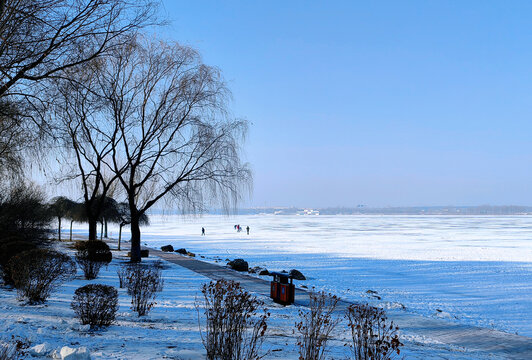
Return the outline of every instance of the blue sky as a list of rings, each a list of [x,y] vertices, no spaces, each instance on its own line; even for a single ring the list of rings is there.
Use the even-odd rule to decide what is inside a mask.
[[[200,51],[206,64],[218,66],[222,70],[234,97],[231,108],[236,116],[248,119],[252,125],[245,148],[254,173],[254,193],[245,206],[293,206],[310,207],[371,205],[376,206],[513,204],[532,205],[532,2],[458,1],[180,1],[165,0],[164,12],[172,24],[160,31],[161,35],[191,46]]]

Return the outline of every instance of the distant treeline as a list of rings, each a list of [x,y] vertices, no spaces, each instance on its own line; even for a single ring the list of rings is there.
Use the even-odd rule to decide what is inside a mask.
[[[312,210],[314,214],[325,215],[424,215],[528,215],[532,214],[532,206],[497,206],[484,205],[480,206],[439,206],[417,207],[386,207],[376,208],[361,206],[353,208],[347,207],[309,208],[286,207],[258,208],[253,208],[239,209],[236,214],[240,215],[274,214],[279,215],[292,215],[303,214],[307,211]],[[222,210],[210,210],[208,214],[222,214]]]

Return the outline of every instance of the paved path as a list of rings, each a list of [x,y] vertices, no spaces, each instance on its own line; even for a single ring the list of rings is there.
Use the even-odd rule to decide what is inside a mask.
[[[494,330],[466,325],[455,324],[444,320],[430,318],[400,310],[388,310],[386,315],[398,325],[403,333],[419,335],[453,346],[476,352],[485,353],[486,357],[493,356],[512,359],[532,360],[532,338],[516,335]],[[218,265],[174,253],[163,252],[149,247],[150,254],[186,268],[214,280],[222,279],[238,281],[247,290],[269,297],[270,287],[270,282],[266,280],[235,271]],[[306,305],[309,301],[309,292],[303,289],[296,289],[296,305]],[[340,304],[340,310],[351,304],[342,300]]]

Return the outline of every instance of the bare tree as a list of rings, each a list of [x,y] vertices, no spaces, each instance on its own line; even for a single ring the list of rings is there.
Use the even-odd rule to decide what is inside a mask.
[[[156,23],[157,0],[0,0],[0,173],[15,176],[21,173],[23,161],[29,154],[33,156],[40,155],[45,147],[43,142],[54,135],[45,119],[45,114],[53,99],[47,94],[48,84],[46,80],[65,76],[65,71],[82,65],[104,55],[130,38],[140,29]]]
[[[105,171],[106,167],[104,159],[111,156],[113,149],[113,137],[118,135],[118,129],[113,125],[107,126],[108,122],[102,121],[101,98],[94,92],[97,87],[97,68],[101,65],[101,61],[96,60],[86,65],[83,70],[71,71],[68,76],[71,80],[55,82],[55,92],[54,96],[55,100],[53,117],[55,121],[56,137],[61,139],[64,159],[59,181],[80,181],[85,209],[85,216],[89,226],[89,240],[97,240],[97,222],[101,219],[108,192],[112,187],[113,182],[117,179],[116,175],[106,176]]]
[[[0,5],[0,98],[7,94],[15,95],[32,96],[33,92],[28,86],[38,81],[57,75],[63,70],[82,64],[104,54],[118,44],[121,37],[153,22],[156,9],[153,2],[146,0],[138,1],[114,0],[3,0]]]
[[[232,119],[228,114],[226,106],[229,94],[218,70],[203,64],[198,54],[191,49],[174,43],[156,42],[138,38],[136,43],[123,47],[113,55],[99,77],[107,110],[118,133],[112,135],[112,161],[109,165],[123,187],[129,207],[131,220],[131,249],[132,261],[140,261],[140,232],[139,223],[141,216],[161,200],[188,210],[201,210],[211,202],[218,200],[227,208],[236,205],[242,186],[250,184],[251,176],[249,169],[241,160],[241,144],[247,129],[247,121]]]

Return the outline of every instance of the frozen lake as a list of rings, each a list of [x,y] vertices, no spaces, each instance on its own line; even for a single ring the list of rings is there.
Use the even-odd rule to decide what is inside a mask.
[[[262,215],[229,217],[212,215],[193,218],[173,215],[151,216],[151,225],[142,228],[142,242],[153,247],[171,244],[176,248],[183,247],[212,261],[216,258],[245,258],[251,267],[260,266],[279,271],[297,268],[310,279],[299,284],[329,291],[351,300],[370,301],[385,307],[405,307],[410,311],[430,316],[444,317],[452,321],[483,326],[532,337],[532,216],[288,216]],[[234,228],[235,223],[252,228],[249,236],[245,231],[237,233]],[[377,291],[382,300],[370,298],[366,290]],[[109,236],[117,237],[118,229],[111,225]],[[124,238],[129,239],[129,230],[124,228]],[[206,228],[206,236],[201,236],[201,226]],[[86,226],[80,225],[79,230],[86,233]]]

